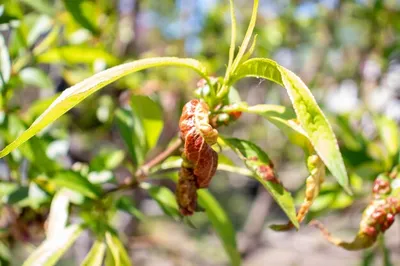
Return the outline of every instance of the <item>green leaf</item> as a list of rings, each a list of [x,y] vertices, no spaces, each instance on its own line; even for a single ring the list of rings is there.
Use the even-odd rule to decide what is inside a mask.
[[[37,61],[41,63],[57,63],[64,62],[70,64],[78,64],[82,63],[91,64],[98,60],[102,60],[109,65],[115,65],[120,61],[115,57],[104,50],[104,49],[85,46],[64,46],[50,49],[38,56],[37,57]]]
[[[82,266],[101,266],[103,261],[106,249],[106,245],[103,241],[99,240],[96,240],[93,245],[89,252],[83,261],[81,265]]]
[[[80,235],[84,228],[82,225],[71,225],[64,230],[58,233],[57,237],[45,240],[28,258],[24,263],[23,266],[34,266],[38,265],[43,266],[50,266],[55,265],[58,261],[63,255],[70,247]]]
[[[16,183],[8,182],[1,181],[0,184],[0,202],[4,201],[3,200],[3,197],[5,197],[12,193],[16,190],[18,189],[18,185]]]
[[[147,183],[143,183],[142,182],[141,187],[145,189],[149,192],[149,195],[157,202],[160,207],[164,212],[166,214],[176,220],[180,220],[181,218],[181,213],[180,215],[178,204],[177,205],[175,194],[170,190],[164,187],[157,186],[151,185]]]
[[[19,72],[19,76],[23,83],[26,85],[34,86],[41,89],[53,89],[54,85],[48,74],[46,73],[42,70],[38,68],[32,67],[28,67],[23,69]]]
[[[34,123],[13,142],[2,150],[0,153],[0,158],[6,155],[36,134],[89,96],[107,85],[120,78],[127,75],[141,70],[159,66],[179,66],[191,68],[197,72],[209,81],[206,73],[206,69],[199,61],[192,59],[185,59],[170,57],[164,57],[162,58],[153,58],[143,59],[117,66],[98,73],[87,79],[65,90],[46,110],[41,116],[36,119]]]
[[[99,152],[91,161],[89,166],[92,171],[112,170],[119,166],[123,161],[125,156],[124,151],[120,150],[114,150],[104,149]]]
[[[146,139],[147,146],[147,150],[152,149],[156,145],[163,128],[163,114],[160,105],[155,102],[147,96],[137,95],[131,96],[131,107],[134,114],[140,120],[144,130]]]
[[[67,225],[69,214],[69,198],[65,190],[59,190],[55,195],[53,199],[50,207],[50,211],[48,221],[47,219],[48,224],[46,232],[47,239],[58,237],[59,232],[63,231]]]
[[[2,35],[0,35],[0,91],[2,91],[9,80],[10,79],[11,71],[11,65],[10,58],[7,46],[4,39]]]
[[[117,208],[130,214],[136,217],[138,220],[143,221],[146,219],[145,215],[138,209],[136,207],[133,201],[130,197],[126,196],[122,196],[118,201],[117,204]]]
[[[37,0],[33,1],[29,0],[20,0],[24,3],[34,9],[40,12],[40,13],[44,13],[48,15],[54,15],[54,8],[50,5],[49,1],[43,0]]]
[[[48,180],[52,182],[58,186],[68,188],[90,198],[95,199],[99,198],[101,194],[101,189],[97,186],[91,183],[83,176],[79,173],[72,171],[62,171],[53,176]]]
[[[9,261],[11,260],[11,256],[12,256],[10,249],[3,241],[0,241],[0,258],[4,260]],[[1,259],[0,261],[1,263]]]
[[[233,75],[232,80],[233,81],[246,77],[261,77],[272,81],[285,87],[290,98],[298,120],[301,127],[306,133],[314,148],[332,174],[338,181],[341,186],[345,189],[347,193],[351,194],[347,172],[337,142],[336,138],[330,125],[327,119],[321,110],[307,86],[292,72],[281,66],[274,61],[268,59],[256,58],[247,61],[242,64]]]
[[[198,190],[198,202],[201,207],[204,208],[207,215],[216,232],[221,240],[223,244],[224,248],[228,255],[230,259],[231,263],[230,265],[237,266],[241,264],[241,257],[236,244],[236,235],[231,221],[228,216],[224,210],[219,204],[217,200],[206,190],[202,189],[203,190]]]
[[[259,1],[258,0],[254,0],[253,7],[253,9],[250,22],[244,38],[237,55],[234,61],[231,69],[231,73],[235,73],[235,71],[239,65],[245,53],[251,38],[256,23],[258,8]]]
[[[95,11],[95,7],[93,3],[83,0],[73,0],[75,1],[67,0],[63,0],[63,2],[66,8],[70,14],[71,14],[75,21],[83,27],[90,31],[91,33],[95,35],[99,35],[99,30],[96,26],[94,22]]]
[[[237,109],[241,111],[259,115],[263,117],[272,123],[286,134],[290,141],[295,144],[307,150],[309,145],[311,145],[306,133],[297,122],[295,112],[291,109],[284,106],[277,105],[263,104],[258,104],[260,105],[250,106],[242,105]]]
[[[123,109],[118,109],[115,114],[116,121],[119,131],[124,142],[132,159],[134,167],[136,167],[140,165],[144,162],[146,153],[145,140],[145,133],[143,129],[143,126],[138,119],[134,119],[131,112],[127,110]]]
[[[106,239],[107,246],[111,252],[114,262],[114,266],[127,266],[131,265],[130,259],[124,246],[116,234],[113,233],[108,231],[105,235]]]
[[[400,145],[400,132],[396,122],[388,117],[383,116],[378,119],[377,118],[377,123],[380,136],[389,154],[391,160],[393,160],[399,151]]]
[[[229,59],[227,68],[226,73],[225,79],[228,79],[230,73],[234,58],[236,46],[236,20],[235,11],[234,7],[233,0],[230,0],[230,7],[231,27],[231,39],[229,53]]]
[[[244,162],[249,169],[254,172],[254,177],[269,191],[271,195],[286,214],[295,227],[298,228],[299,226],[296,216],[296,212],[293,199],[291,195],[276,178],[274,173],[272,164],[267,154],[256,145],[249,141],[232,138],[222,138],[224,143],[232,148]]]

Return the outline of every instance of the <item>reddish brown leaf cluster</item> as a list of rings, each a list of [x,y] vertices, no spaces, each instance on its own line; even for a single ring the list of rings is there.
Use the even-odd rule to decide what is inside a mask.
[[[184,150],[182,156],[184,160],[180,174],[177,190],[177,198],[181,213],[184,215],[192,215],[195,209],[197,197],[195,191],[200,188],[207,188],[216,171],[218,162],[218,154],[210,147],[217,142],[218,132],[209,123],[208,113],[209,111],[207,104],[199,100],[195,99],[189,102],[184,106],[180,120],[179,125],[181,136],[184,141]]]

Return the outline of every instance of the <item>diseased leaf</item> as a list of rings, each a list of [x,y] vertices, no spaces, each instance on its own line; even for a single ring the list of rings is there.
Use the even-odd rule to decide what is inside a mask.
[[[71,225],[64,230],[58,233],[57,237],[45,240],[28,258],[24,263],[23,266],[51,266],[56,264],[57,262],[70,247],[80,235],[84,228],[82,225]]]
[[[299,224],[296,218],[296,212],[293,199],[291,195],[283,186],[277,178],[274,172],[272,163],[267,154],[256,145],[249,141],[232,138],[222,138],[223,142],[233,149],[244,162],[249,169],[254,172],[254,177],[269,191],[271,195],[286,214],[295,227],[298,228]]]
[[[65,190],[59,190],[55,195],[53,199],[50,207],[50,211],[48,220],[48,224],[47,228],[46,233],[47,238],[50,239],[58,236],[59,232],[62,232],[65,228],[67,224],[68,220],[69,212],[69,198]]]
[[[198,191],[198,202],[201,207],[204,208],[207,215],[216,232],[221,240],[223,244],[224,248],[228,255],[230,259],[231,263],[230,265],[237,266],[241,265],[241,259],[239,251],[237,250],[236,237],[235,231],[233,227],[232,223],[230,219],[224,210],[219,204],[218,201],[206,190],[202,189]]]
[[[62,171],[53,176],[48,180],[52,182],[58,186],[68,188],[90,198],[95,199],[99,198],[101,194],[101,188],[89,182],[90,181],[80,174],[80,173],[72,171]]]
[[[152,149],[156,145],[163,128],[163,114],[160,106],[155,102],[147,96],[138,95],[134,95],[131,99],[131,107],[134,114],[142,123],[145,134],[146,144],[147,150]]]
[[[346,191],[347,193],[351,194],[347,172],[338,146],[336,138],[328,121],[316,102],[313,96],[305,84],[292,72],[281,66],[274,61],[268,59],[256,58],[247,61],[240,65],[232,77],[232,82],[245,77],[260,77],[270,80],[279,84],[286,88],[297,116],[297,119],[301,127],[306,133],[314,148],[332,174],[338,181]]]
[[[199,62],[193,59],[183,59],[171,57],[165,57],[161,58],[153,58],[143,59],[117,66],[98,73],[67,89],[48,107],[44,113],[36,119],[34,123],[13,142],[2,150],[0,153],[0,158],[3,157],[19,146],[47,126],[92,94],[109,84],[118,79],[129,74],[148,68],[160,66],[181,66],[193,69],[209,81],[207,76],[205,67]]]
[[[99,240],[96,240],[93,245],[89,252],[83,261],[81,265],[82,266],[100,266],[102,265],[106,249],[106,245],[103,241]]]

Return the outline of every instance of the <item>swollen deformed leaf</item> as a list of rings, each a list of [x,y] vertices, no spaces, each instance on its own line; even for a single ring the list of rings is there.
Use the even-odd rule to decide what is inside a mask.
[[[311,175],[306,179],[306,184],[305,197],[302,204],[299,209],[297,213],[297,220],[300,224],[303,221],[310,208],[319,194],[321,186],[324,180],[325,176],[325,166],[319,157],[315,154],[311,154],[307,159],[307,167]],[[271,228],[278,231],[282,231],[291,229],[294,225],[290,222],[285,225],[272,225]]]
[[[273,168],[273,165],[266,153],[256,145],[249,141],[232,138],[222,138],[223,142],[236,152],[240,158],[244,161],[245,165],[253,172],[255,178],[269,191],[271,195],[286,214],[295,227],[298,228],[299,224],[296,218],[296,212],[293,199],[290,193],[283,187],[282,183],[278,180]]]
[[[237,250],[236,239],[236,235],[232,223],[230,219],[224,210],[219,204],[217,200],[206,190],[198,190],[198,201],[200,206],[205,209],[207,216],[220,238],[233,266],[237,266],[241,265],[241,259],[239,251]]]
[[[59,232],[58,233],[57,237],[51,238],[44,241],[28,258],[24,263],[23,266],[50,266],[55,265],[58,261],[80,235],[84,228],[82,225],[71,225],[64,230]]]
[[[209,82],[206,72],[206,68],[199,62],[193,59],[186,59],[171,57],[162,57],[160,58],[153,58],[143,59],[128,63],[116,66],[98,73],[67,89],[36,119],[34,123],[15,140],[1,151],[0,152],[0,158],[5,156],[25,142],[40,131],[92,94],[116,80],[122,77],[135,72],[153,67],[162,66],[179,66],[191,68],[197,72]]]
[[[336,138],[330,125],[327,119],[316,102],[310,91],[300,78],[292,72],[281,66],[273,60],[260,58],[253,58],[241,64],[231,78],[231,83],[244,77],[255,77],[268,79],[284,87],[289,95],[299,123],[301,127],[304,131],[318,154],[333,175],[347,192],[351,194],[347,172],[337,142]]]

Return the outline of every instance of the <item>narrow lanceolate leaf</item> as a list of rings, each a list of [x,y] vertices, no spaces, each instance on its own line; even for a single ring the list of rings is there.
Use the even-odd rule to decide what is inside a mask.
[[[100,187],[93,184],[85,177],[80,174],[80,173],[72,171],[62,171],[57,174],[49,179],[49,181],[60,187],[65,187],[80,193],[85,196],[94,199],[100,197],[101,191]]]
[[[295,227],[298,228],[299,224],[296,218],[296,212],[293,199],[291,195],[277,178],[273,168],[273,165],[266,153],[256,145],[249,141],[232,138],[222,138],[223,142],[235,151],[245,164],[253,173],[255,178],[269,191],[271,195],[286,214]]]
[[[230,0],[230,6],[231,26],[231,39],[229,53],[229,57],[228,66],[226,72],[226,78],[228,78],[230,73],[230,71],[234,58],[235,51],[236,45],[236,20],[235,11],[234,7],[233,0]]]
[[[0,152],[0,158],[5,156],[18,147],[23,143],[71,109],[92,94],[116,80],[122,77],[135,72],[153,67],[164,66],[179,66],[191,68],[197,72],[209,82],[206,72],[206,68],[199,62],[193,59],[185,59],[170,57],[164,57],[162,58],[153,58],[143,59],[117,66],[98,73],[67,89],[44,111],[27,130],[22,133],[16,140],[6,147]]]
[[[11,66],[10,59],[6,43],[2,35],[0,35],[0,84],[0,92],[8,81],[10,77],[11,73]]]
[[[206,190],[198,190],[198,202],[201,207],[204,208],[207,215],[216,232],[221,240],[226,251],[231,261],[230,265],[237,266],[241,265],[241,259],[240,254],[237,249],[236,240],[236,235],[231,221],[228,216],[224,210],[219,204],[217,200]]]
[[[89,252],[82,263],[81,266],[100,266],[102,265],[106,249],[106,245],[103,241],[99,240],[96,240],[93,245]]]
[[[68,0],[64,0],[63,2],[65,6],[65,7],[77,23],[95,35],[99,35],[99,30],[95,24],[94,22],[95,18],[95,9],[96,7],[92,3],[88,1],[78,0],[72,1]]]
[[[70,247],[80,235],[84,228],[80,225],[71,225],[64,230],[58,233],[57,237],[45,240],[29,257],[24,263],[23,266],[51,266],[56,264],[57,262]]]
[[[253,9],[250,22],[244,38],[237,55],[232,65],[231,71],[234,73],[242,59],[250,42],[254,28],[256,23],[258,8],[259,1],[258,0],[254,0]]]
[[[399,151],[400,145],[400,131],[395,121],[387,117],[382,117],[378,119],[377,118],[377,123],[379,131],[380,136],[392,160],[395,156],[396,156]]]
[[[147,183],[143,183],[142,182],[141,187],[147,190],[152,198],[156,201],[165,214],[177,220],[181,219],[181,213],[180,215],[178,204],[177,205],[175,194],[170,190],[164,187],[157,186],[151,185]]]
[[[292,72],[281,66],[274,61],[268,59],[256,58],[247,61],[240,65],[232,77],[231,82],[235,81],[244,77],[259,77],[267,79],[277,83],[286,88],[297,116],[297,119],[301,127],[306,133],[315,150],[333,175],[347,192],[351,193],[346,169],[337,142],[336,138],[330,125],[327,119],[316,102],[310,91],[300,78]]]
[[[150,150],[156,145],[164,125],[163,122],[163,114],[160,105],[155,102],[147,96],[135,95],[131,97],[131,105],[133,113],[136,119],[140,120],[144,133],[144,138],[146,150]]]
[[[57,192],[52,201],[48,221],[48,225],[46,233],[48,239],[55,237],[58,237],[59,232],[63,231],[67,224],[69,213],[69,199],[67,194],[65,190],[61,190]]]
[[[105,234],[107,246],[113,258],[114,264],[114,266],[127,266],[131,265],[130,259],[125,248],[122,243],[118,237],[118,236],[111,232],[106,232],[106,234]]]

